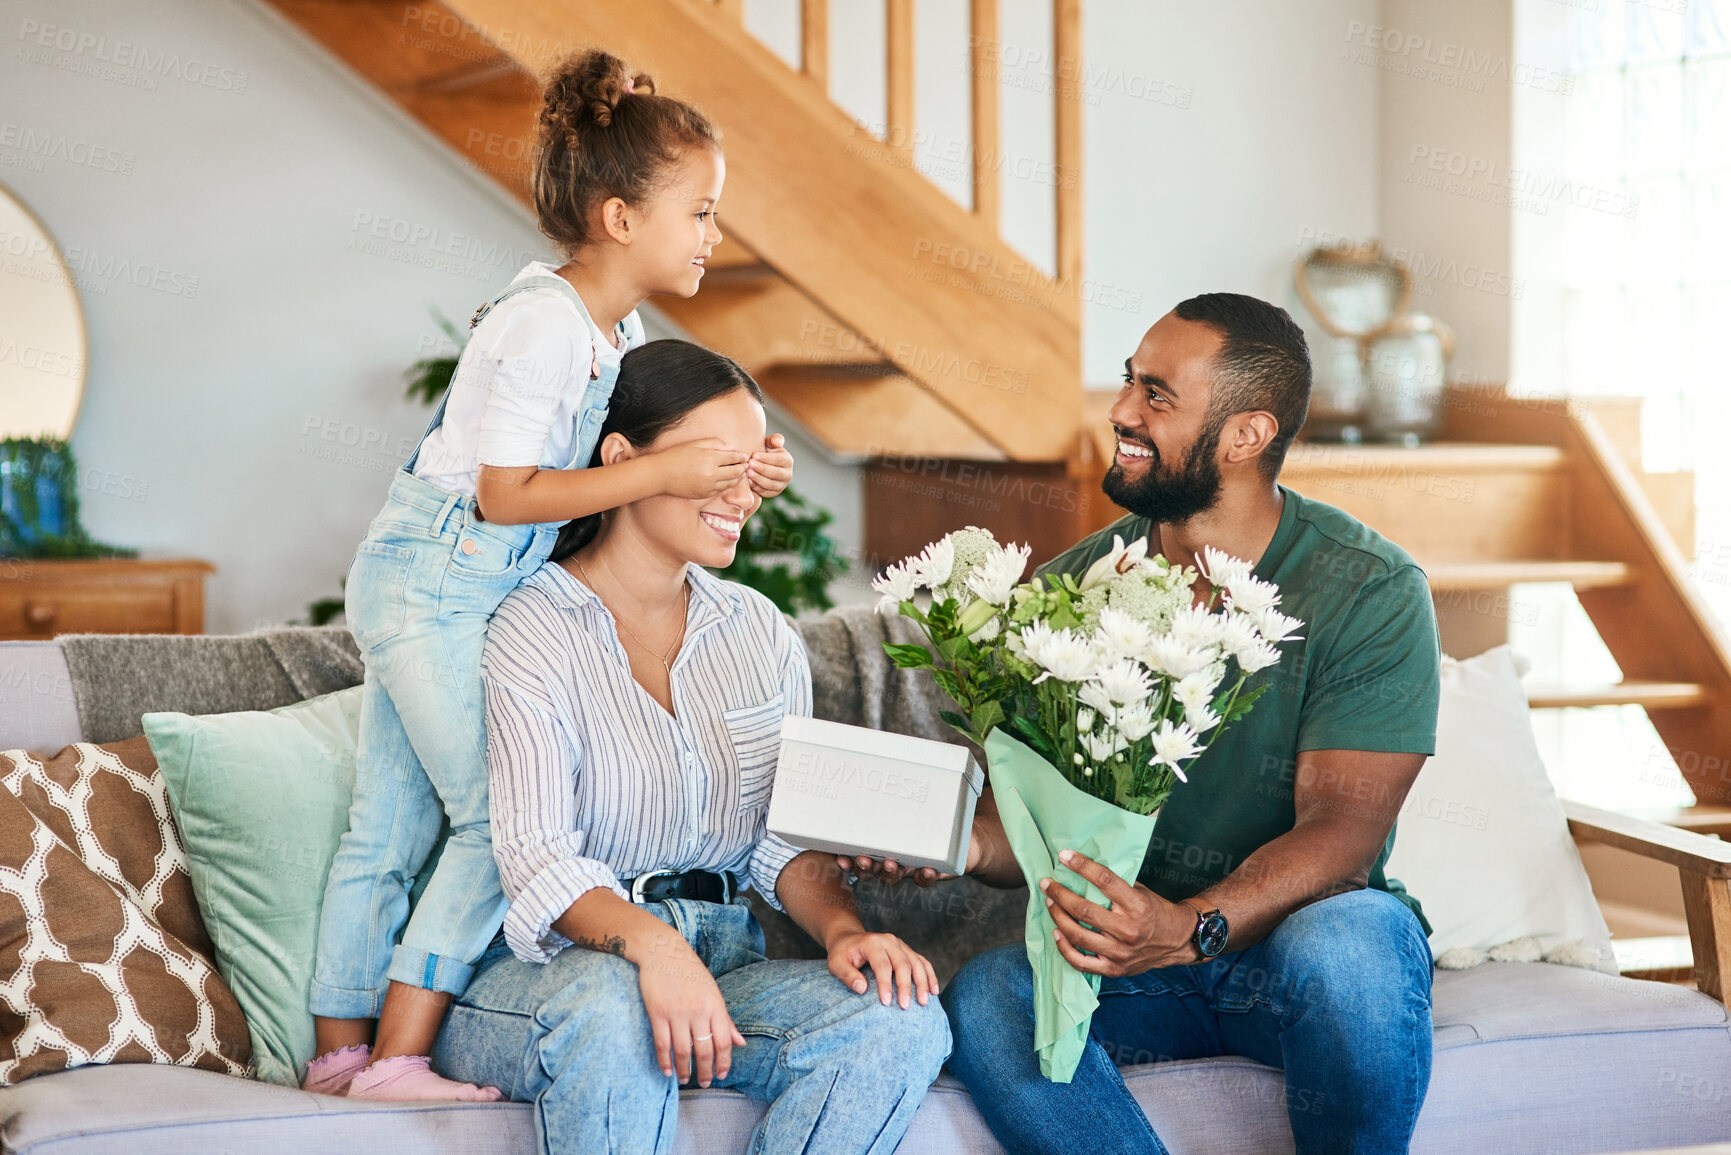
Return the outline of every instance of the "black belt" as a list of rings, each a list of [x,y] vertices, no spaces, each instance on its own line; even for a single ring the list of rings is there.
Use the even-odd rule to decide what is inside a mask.
[[[730,875],[704,870],[693,870],[684,872],[654,871],[620,881],[635,903],[663,902],[672,899],[686,899],[725,904],[732,902],[736,892]]]

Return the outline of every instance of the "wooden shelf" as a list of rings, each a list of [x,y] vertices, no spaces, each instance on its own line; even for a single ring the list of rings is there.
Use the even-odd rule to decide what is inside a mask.
[[[1533,709],[1582,708],[1619,705],[1638,705],[1648,709],[1676,709],[1708,705],[1709,695],[1705,687],[1695,683],[1630,680],[1614,684],[1575,686],[1533,684],[1528,687],[1529,706]]]
[[[1433,591],[1460,591],[1504,588],[1518,583],[1568,583],[1579,589],[1608,588],[1629,585],[1632,579],[1630,567],[1621,562],[1557,560],[1530,560],[1532,561],[1422,563]]]

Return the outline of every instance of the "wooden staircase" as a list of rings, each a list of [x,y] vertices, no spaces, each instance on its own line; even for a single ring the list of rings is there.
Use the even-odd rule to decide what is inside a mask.
[[[1073,84],[1056,84],[1058,269],[1044,274],[999,237],[995,0],[972,0],[974,205],[962,208],[913,168],[913,0],[887,0],[887,129],[879,138],[854,121],[827,96],[827,0],[802,2],[804,68],[793,70],[743,28],[739,0],[456,0],[410,4],[395,0],[266,0],[273,7],[524,203],[539,97],[536,77],[577,47],[602,46],[654,76],[661,92],[691,100],[722,128],[729,175],[718,218],[725,235],[694,299],[658,298],[652,303],[699,340],[740,360],[779,406],[840,460],[912,454],[954,459],[1061,462],[1074,456],[1080,412],[1079,96]],[[1080,35],[1077,0],[1054,0],[1055,56],[1075,58]]]

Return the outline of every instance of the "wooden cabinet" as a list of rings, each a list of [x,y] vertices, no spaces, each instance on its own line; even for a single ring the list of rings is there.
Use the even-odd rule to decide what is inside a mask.
[[[97,559],[64,560],[0,558],[0,640],[46,640],[63,633],[202,633],[204,626],[204,578],[215,569],[207,562],[192,560]]]

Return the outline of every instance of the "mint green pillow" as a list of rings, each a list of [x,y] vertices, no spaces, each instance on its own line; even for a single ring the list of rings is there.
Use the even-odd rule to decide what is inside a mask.
[[[308,1000],[326,877],[347,821],[354,779],[362,689],[356,687],[267,712],[255,711],[197,717],[179,713],[146,713],[142,726],[162,771],[187,855],[194,893],[215,947],[218,971],[238,998],[249,1025],[259,1079],[297,1087],[315,1046]]]

